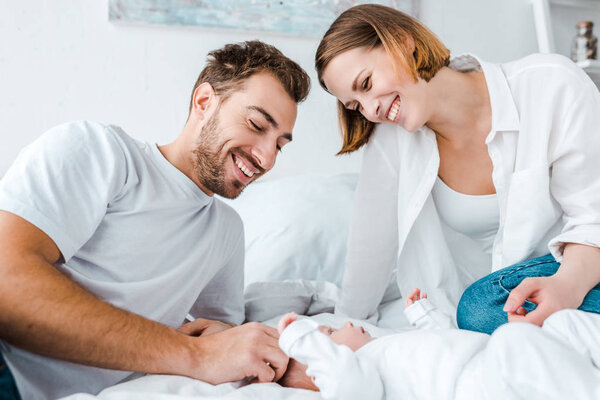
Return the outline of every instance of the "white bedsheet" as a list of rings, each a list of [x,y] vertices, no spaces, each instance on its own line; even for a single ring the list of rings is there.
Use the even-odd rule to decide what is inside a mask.
[[[243,382],[227,383],[216,386],[186,377],[166,375],[148,375],[104,389],[98,396],[86,394],[77,394],[63,398],[70,400],[86,400],[90,399],[113,400],[154,400],[221,399],[230,400],[266,399],[279,400],[296,399],[301,400],[320,399],[319,393],[305,390],[285,388],[275,383],[257,384],[248,385]],[[310,315],[320,324],[339,327],[349,319],[332,314],[333,307],[339,296],[339,289],[333,283],[301,280],[279,282],[257,282],[247,286],[245,294],[247,320],[260,321],[275,327],[280,317],[292,310],[300,315]],[[402,299],[393,299],[380,306],[378,327],[361,321],[350,320],[361,325],[372,335],[377,337],[411,328],[402,311],[404,307]]]
[[[305,390],[285,388],[275,383],[252,384],[243,386],[239,383],[230,383],[214,386],[200,381],[185,377],[164,375],[148,375],[104,390],[97,396],[82,394],[73,395],[65,398],[71,400],[86,400],[91,399],[114,400],[193,400],[203,399],[210,400],[214,399],[233,400],[264,399],[285,400],[289,399],[308,400],[320,399],[319,393]]]

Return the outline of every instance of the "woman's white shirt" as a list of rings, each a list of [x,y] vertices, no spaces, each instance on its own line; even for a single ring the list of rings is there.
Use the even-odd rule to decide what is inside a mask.
[[[486,274],[521,261],[551,252],[557,260],[561,261],[563,244],[571,242],[600,247],[600,95],[597,88],[585,73],[568,59],[558,55],[537,54],[502,65],[487,63],[472,56],[461,56],[459,70],[482,69],[487,83],[492,111],[492,128],[485,141],[493,164],[492,176],[499,202],[499,225],[490,256],[472,239],[451,229],[440,219],[431,195],[439,166],[439,155],[434,131],[425,127],[411,134],[398,125],[379,125],[367,144],[356,194],[341,298],[335,311],[356,318],[373,317],[396,268],[396,281],[401,293],[409,293],[414,286],[425,289],[444,313],[454,315],[457,303],[465,287]]]

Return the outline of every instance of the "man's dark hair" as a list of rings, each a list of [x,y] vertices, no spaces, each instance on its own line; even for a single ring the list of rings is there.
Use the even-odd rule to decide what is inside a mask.
[[[273,46],[259,41],[247,41],[242,43],[228,44],[220,49],[211,51],[207,58],[207,64],[200,74],[193,88],[190,104],[190,111],[192,106],[194,93],[197,87],[205,82],[209,83],[220,97],[222,101],[226,100],[231,93],[243,86],[244,81],[256,73],[269,72],[278,80],[289,95],[297,104],[307,97],[310,87],[310,79],[308,75],[298,64],[287,57]]]

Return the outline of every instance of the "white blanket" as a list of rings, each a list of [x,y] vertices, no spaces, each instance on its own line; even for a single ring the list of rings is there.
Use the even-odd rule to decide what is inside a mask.
[[[154,400],[221,399],[230,400],[266,399],[279,400],[296,399],[301,400],[320,399],[320,395],[316,392],[298,389],[285,388],[275,383],[257,384],[248,385],[243,382],[228,383],[215,386],[210,384],[186,377],[166,375],[149,375],[107,388],[96,396],[87,394],[77,394],[64,398],[70,400],[86,400],[90,399],[113,400]],[[332,314],[333,307],[339,296],[339,289],[333,283],[299,280],[278,282],[257,282],[247,286],[245,293],[246,313],[248,321],[260,321],[275,327],[280,317],[292,310],[300,315],[309,315],[320,324],[339,327],[349,319]],[[378,337],[411,328],[402,311],[404,307],[402,299],[394,299],[380,306],[378,327],[361,321],[350,320],[362,326],[374,336]]]

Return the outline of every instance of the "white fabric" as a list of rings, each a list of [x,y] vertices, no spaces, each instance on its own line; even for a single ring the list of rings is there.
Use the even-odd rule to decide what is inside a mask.
[[[384,387],[379,370],[371,365],[370,360],[359,357],[347,346],[334,344],[329,337],[318,331],[318,324],[310,319],[305,319],[293,323],[285,329],[279,340],[280,346],[284,352],[298,361],[308,366],[306,374],[315,378],[315,383],[320,390],[323,399],[382,399],[384,392]]]
[[[414,328],[404,314],[404,299],[394,298],[381,305],[378,312],[379,318],[377,325],[361,320],[350,318],[346,316],[332,313],[335,305],[339,300],[340,289],[330,282],[299,280],[290,281],[258,282],[246,286],[244,295],[247,320],[261,322],[276,328],[281,317],[291,311],[297,312],[300,319],[308,316],[319,324],[335,327],[340,327],[348,321],[361,326],[373,336],[383,336],[402,331],[413,330]],[[415,315],[421,318],[421,313]]]
[[[258,282],[298,279],[328,281],[340,286],[344,269],[347,241],[354,194],[358,174],[348,174],[327,175],[321,174],[307,174],[262,182],[260,181],[250,186],[235,200],[226,200],[240,215],[244,223],[246,246],[245,280],[247,284]]]
[[[484,195],[469,195],[457,192],[445,184],[438,175],[432,189],[432,197],[441,220],[445,223],[452,229],[467,236],[477,242],[481,247],[485,253],[491,255],[495,237],[498,231],[499,225],[499,204],[496,194]]]
[[[193,316],[240,323],[243,319],[243,232],[240,218],[233,210],[222,202],[206,195],[188,178],[165,159],[155,145],[139,142],[126,135],[120,128],[91,122],[74,122],[51,129],[23,151],[1,182],[0,193],[0,208],[23,217],[49,235],[58,246],[66,262],[55,267],[100,298],[116,306],[172,327],[180,326],[188,312]],[[76,392],[95,393],[130,376],[129,372],[93,368],[38,356],[3,343],[2,352],[15,377],[19,391],[24,399],[55,398]]]
[[[561,310],[547,319],[542,328],[527,323],[509,323],[497,329],[491,337],[484,354],[479,359],[482,380],[489,400],[525,399],[530,400],[563,400],[567,399],[592,400],[600,398],[600,371],[595,363],[599,359],[593,359],[590,354],[597,354],[600,350],[600,341],[598,337],[600,330],[600,315],[577,310]]]
[[[418,330],[377,338],[354,352],[345,345],[337,345],[327,336],[316,330],[316,324],[309,326],[310,320],[301,320],[290,325],[280,337],[280,346],[287,354],[308,366],[307,375],[315,377],[315,383],[320,389],[324,399],[446,399],[454,399],[455,384],[465,364],[479,351],[483,349],[488,339],[487,335],[468,331],[448,330]]]
[[[390,279],[392,270],[397,267],[397,284],[401,293],[406,294],[415,286],[427,289],[428,294],[444,313],[453,315],[460,296],[467,285],[486,274],[521,261],[550,252],[561,261],[561,244],[571,242],[600,247],[600,111],[600,94],[590,78],[567,58],[556,55],[533,55],[520,60],[500,65],[480,62],[489,91],[492,114],[492,127],[486,141],[493,166],[492,176],[500,206],[500,226],[495,239],[493,257],[486,256],[479,246],[467,237],[447,229],[440,220],[431,196],[431,191],[438,172],[439,156],[434,132],[426,126],[411,134],[397,125],[379,125],[366,146],[355,201],[341,301],[335,311],[361,319],[374,315]]]
[[[150,375],[108,388],[96,396],[87,394],[75,394],[62,400],[88,400],[92,399],[107,400],[227,400],[256,400],[260,399],[277,400],[320,400],[322,396],[317,392],[300,389],[286,388],[274,383],[266,383],[243,385],[239,382],[222,384],[216,386],[187,377],[162,375]]]
[[[439,310],[427,299],[422,299],[415,302],[404,310],[404,313],[410,324],[419,329],[447,329],[456,328],[456,325],[454,325],[453,320]]]
[[[300,315],[313,315],[323,313],[332,313],[336,302],[339,298],[339,287],[330,282],[324,281],[313,281],[298,279],[278,282],[255,282],[247,285],[244,291],[244,296],[246,316],[246,321],[263,321],[280,316],[288,312],[294,312]]]
[[[551,399],[562,400],[570,398],[589,400],[600,398],[600,371],[589,354],[596,354],[600,348],[597,333],[600,329],[600,316],[575,310],[567,310],[576,317],[551,320],[552,329],[521,323],[506,324],[490,336],[469,331],[444,329],[415,331],[386,336],[372,341],[353,353],[347,346],[336,344],[327,336],[317,330],[318,324],[306,319],[292,323],[280,336],[280,347],[290,356],[307,365],[307,374],[314,377],[324,399],[397,399],[482,400]],[[580,353],[574,352],[573,343],[579,346]]]

